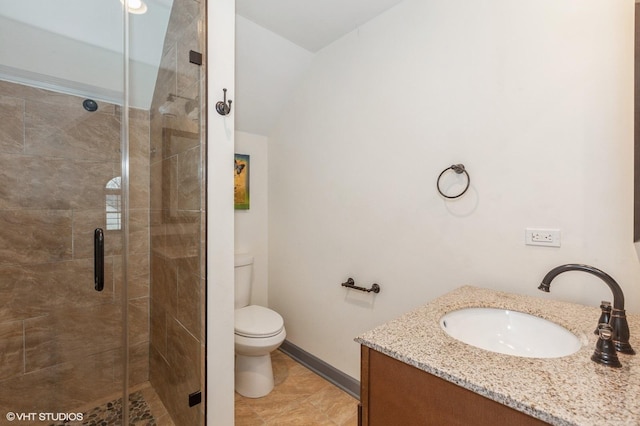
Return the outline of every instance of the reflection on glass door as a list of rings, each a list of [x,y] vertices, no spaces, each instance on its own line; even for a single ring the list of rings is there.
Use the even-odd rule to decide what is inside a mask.
[[[151,309],[150,314],[151,342],[149,350],[150,367],[150,381],[176,424],[187,425],[204,424],[204,400],[204,319],[205,274],[204,269],[205,214],[204,209],[204,149],[203,112],[205,64],[200,61],[200,54],[204,54],[203,32],[204,1],[175,0],[167,28],[151,109],[151,171],[150,188],[151,210]]]
[[[120,177],[120,110],[113,104],[98,102],[98,111],[90,112],[83,107],[83,98],[6,81],[0,81],[0,402],[3,419],[11,412],[18,416],[26,413],[32,417],[24,420],[58,420],[60,413],[67,413],[71,421],[78,417],[86,406],[109,397],[116,399],[123,388],[123,345],[121,258],[123,251],[121,230],[107,227],[106,195],[120,193],[115,189],[107,189],[108,183]],[[94,290],[94,230],[104,229],[104,290]]]
[[[121,178],[122,107],[122,74],[123,56],[121,50],[111,47],[123,40],[123,13],[121,4],[106,2],[98,8],[96,2],[24,0],[4,4],[0,10],[0,38],[4,40],[0,60],[0,407],[0,419],[25,424],[50,424],[80,420],[95,408],[110,401],[121,402],[100,414],[105,419],[127,418],[121,407],[126,374],[124,344],[124,298],[122,228],[112,229],[107,226],[107,195],[121,195],[118,189],[107,189],[108,183]],[[104,231],[104,254],[97,260],[94,243],[97,228]],[[96,266],[100,269],[102,291],[97,291]],[[89,24],[98,16],[102,17],[101,26]],[[104,84],[97,82],[107,72]]]
[[[0,39],[18,41],[4,44],[0,54],[0,425],[5,419],[47,424],[89,417],[117,425],[141,419],[185,425],[203,424],[204,287],[204,136],[202,118],[204,107],[204,65],[192,60],[204,51],[204,0],[144,0],[144,6],[127,15],[121,0],[53,2],[49,0],[24,0],[3,4],[0,13]],[[96,289],[96,228],[104,235],[104,288]],[[124,89],[124,69],[129,70],[128,89]],[[123,40],[129,40],[126,68]]]

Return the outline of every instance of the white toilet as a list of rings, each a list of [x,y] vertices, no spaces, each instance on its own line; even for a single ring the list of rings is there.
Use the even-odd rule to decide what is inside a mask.
[[[270,353],[281,345],[285,339],[286,335],[283,318],[276,312],[265,307],[250,305],[253,257],[247,254],[235,254],[235,391],[246,397],[257,398],[262,397],[270,393],[274,386],[274,381]]]

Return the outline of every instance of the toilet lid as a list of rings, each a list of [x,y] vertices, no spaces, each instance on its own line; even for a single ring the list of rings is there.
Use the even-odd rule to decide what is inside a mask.
[[[251,305],[235,310],[235,334],[247,337],[269,337],[280,333],[284,326],[283,318],[276,312],[264,307],[255,305]]]

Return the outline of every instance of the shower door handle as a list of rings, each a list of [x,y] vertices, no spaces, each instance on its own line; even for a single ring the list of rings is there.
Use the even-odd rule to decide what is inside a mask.
[[[96,228],[94,232],[94,275],[95,291],[102,291],[104,287],[104,233],[102,228]]]

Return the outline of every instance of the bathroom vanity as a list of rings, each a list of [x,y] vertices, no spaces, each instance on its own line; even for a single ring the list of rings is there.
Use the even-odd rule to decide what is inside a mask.
[[[618,355],[623,368],[613,368],[594,363],[590,358],[594,350],[597,337],[593,332],[600,314],[599,308],[466,286],[460,288],[358,337],[356,341],[361,344],[362,363],[361,384],[362,426],[403,424],[420,425],[440,424],[455,425],[487,425],[506,424],[529,425],[640,425],[640,355]],[[559,358],[526,358],[487,351],[461,342],[447,335],[439,324],[440,318],[449,312],[468,307],[493,307],[528,313],[559,324],[580,338],[582,345],[578,352]],[[640,349],[640,315],[628,315],[631,337],[630,343],[636,350]]]

